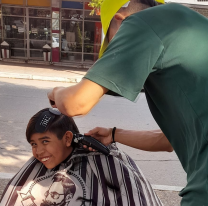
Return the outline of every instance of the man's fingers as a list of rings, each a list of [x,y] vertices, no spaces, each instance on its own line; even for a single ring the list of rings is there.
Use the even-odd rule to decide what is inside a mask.
[[[90,135],[91,136],[98,133],[100,129],[101,128],[97,127],[91,130],[84,134],[86,135]]]
[[[47,94],[49,100],[53,100],[54,102],[53,91],[51,91],[47,93]]]
[[[96,150],[90,147],[89,148],[85,145],[83,145],[84,150],[85,149],[89,149],[87,150],[95,152]]]
[[[52,91],[48,92],[47,94],[49,101],[50,104],[53,108],[57,108],[54,100],[53,93]]]
[[[51,100],[49,100],[51,105],[51,106],[55,105],[55,101]]]

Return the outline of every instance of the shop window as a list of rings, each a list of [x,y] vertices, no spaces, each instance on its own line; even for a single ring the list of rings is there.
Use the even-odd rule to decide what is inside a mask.
[[[30,18],[29,21],[29,35],[30,39],[43,40],[50,40],[51,38],[51,28],[50,23],[51,25],[50,19],[34,18]]]
[[[43,59],[43,54],[42,50],[30,50],[30,57],[33,58]]]
[[[79,9],[83,9],[83,3],[81,2],[65,1],[62,1],[62,8],[68,8]]]
[[[59,34],[57,33],[53,33],[52,36],[52,48],[59,48]]]
[[[3,19],[4,34],[4,38],[8,38],[25,39],[26,37],[25,30],[25,26],[24,17],[16,17],[8,16],[4,16]]]
[[[84,34],[84,52],[87,53],[99,53],[99,48],[100,50],[101,43],[102,27],[100,22],[89,22],[85,21],[84,24],[85,31]]]
[[[84,19],[86,20],[97,21],[101,21],[100,18],[100,16],[95,14],[94,15],[90,15],[91,11],[86,10],[84,13]]]
[[[27,54],[26,50],[12,49],[11,50],[11,57],[21,57],[25,58]]]
[[[70,61],[81,62],[82,60],[82,54],[78,53],[68,52],[61,52],[61,60]]]
[[[2,41],[1,42],[2,39],[2,28],[1,21],[2,15],[1,6],[0,9],[0,44]]]
[[[43,46],[47,44],[50,46],[51,46],[51,45],[50,41],[44,41],[30,40],[30,48],[33,49],[41,49],[42,51]]]
[[[63,1],[62,3],[62,7],[60,15],[61,21],[61,39],[60,43],[61,61],[81,61],[88,62],[92,63],[98,59],[98,55],[101,44],[102,26],[101,27],[100,16],[95,15],[90,15],[92,8],[88,7],[88,2],[83,3],[79,2]],[[54,45],[57,44],[54,36]]]
[[[20,40],[16,41],[18,40],[8,39],[4,39],[4,41],[6,41],[11,47],[12,48],[26,48],[26,44],[24,40]]]
[[[43,17],[50,18],[51,16],[51,11],[48,9],[29,9],[29,16],[39,17]]]
[[[62,19],[77,20],[83,20],[83,11],[81,10],[74,10],[62,9],[61,16]]]
[[[25,16],[25,9],[24,8],[14,7],[2,7],[2,14],[4,15],[8,15],[21,16]]]
[[[98,54],[92,54],[94,55],[90,54],[84,54],[84,62],[93,62],[97,60],[98,58]]]
[[[80,21],[62,21],[62,29],[61,44],[62,42],[61,49],[62,51],[71,52],[82,52],[82,22]]]

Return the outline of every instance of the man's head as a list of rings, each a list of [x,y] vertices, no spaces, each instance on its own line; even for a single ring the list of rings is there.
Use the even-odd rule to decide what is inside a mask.
[[[65,160],[73,150],[72,145],[73,133],[80,133],[73,119],[62,114],[58,112],[50,112],[48,107],[40,111],[33,116],[30,120],[27,126],[26,135],[27,141],[31,144],[32,148],[33,156],[45,165],[49,169],[53,168]]]
[[[119,0],[121,1],[113,0],[104,0],[101,6],[101,20],[105,37],[105,38],[102,45],[100,50],[99,57],[101,57],[106,48],[108,44],[112,39],[115,35],[119,29],[122,22],[126,17],[130,16],[130,15],[148,8],[158,5],[156,1],[154,0],[130,0],[132,1],[124,0]],[[165,1],[163,0],[157,0],[158,2],[162,3]]]

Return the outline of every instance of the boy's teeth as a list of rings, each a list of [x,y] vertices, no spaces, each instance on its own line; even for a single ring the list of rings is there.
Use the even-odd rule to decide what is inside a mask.
[[[44,158],[40,160],[43,162],[46,161],[50,158]]]

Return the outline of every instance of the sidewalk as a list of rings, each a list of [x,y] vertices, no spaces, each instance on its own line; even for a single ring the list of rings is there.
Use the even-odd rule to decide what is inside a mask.
[[[72,83],[76,83],[80,81],[87,71],[87,69],[78,68],[74,67],[65,67],[55,66],[51,65],[51,66],[46,65],[32,64],[9,63],[7,62],[0,62],[0,78],[11,78],[24,79],[35,80],[52,81],[65,82]]]

